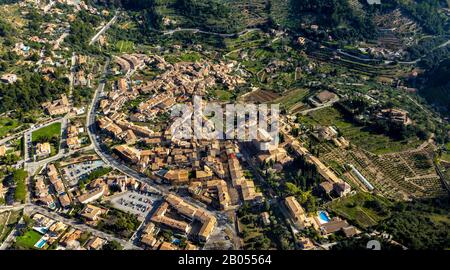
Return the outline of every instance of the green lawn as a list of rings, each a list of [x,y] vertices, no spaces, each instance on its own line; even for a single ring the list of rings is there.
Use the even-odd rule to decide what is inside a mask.
[[[121,53],[128,52],[132,51],[134,47],[134,43],[131,41],[127,41],[121,40],[117,42],[115,46],[116,46],[116,50],[120,52]]]
[[[220,101],[229,101],[231,99],[232,95],[233,94],[228,91],[222,90],[215,90],[215,94]]]
[[[441,159],[445,161],[450,162],[450,153],[443,153],[441,157]]]
[[[16,242],[17,245],[23,248],[28,249],[35,249],[34,245],[37,243],[42,236],[42,235],[35,231],[31,229],[28,231],[22,236],[17,237]]]
[[[18,120],[9,118],[10,117],[1,117],[0,120],[0,137],[2,137],[6,135],[12,130],[18,127],[20,123]]]
[[[44,137],[49,139],[55,136],[60,136],[61,128],[61,123],[57,122],[58,123],[55,123],[32,132],[32,141],[35,142],[39,140],[40,138]]]
[[[391,202],[384,198],[366,193],[360,192],[355,195],[336,200],[327,205],[328,210],[333,213],[338,215],[350,221],[363,228],[364,228],[376,225],[380,221],[389,217],[388,212],[384,213],[378,211],[373,208],[368,206],[366,202],[372,202],[376,201],[384,210],[391,206]]]
[[[198,52],[187,52],[177,55],[171,55],[165,56],[165,60],[170,63],[185,62],[194,62],[199,61],[203,58],[202,57]]]
[[[288,109],[288,110],[299,102],[303,100],[308,94],[309,90],[301,88],[302,89],[296,89],[289,92],[283,94],[282,97],[278,98],[275,102],[276,103],[280,103],[284,108]]]
[[[419,146],[422,142],[418,139],[413,139],[401,141],[396,141],[385,135],[381,134],[376,134],[366,130],[364,126],[357,126],[350,122],[345,120],[342,114],[336,109],[332,107],[328,107],[311,113],[310,116],[301,116],[300,121],[306,124],[328,126],[328,125],[335,126],[341,131],[343,136],[348,139],[353,143],[366,150],[378,154],[382,154],[403,151],[409,149],[413,149]]]

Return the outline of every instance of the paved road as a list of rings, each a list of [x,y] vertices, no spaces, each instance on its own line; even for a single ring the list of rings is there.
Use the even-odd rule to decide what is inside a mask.
[[[63,40],[70,34],[66,32],[64,33],[56,40],[55,41],[54,45],[53,46],[53,50],[58,50],[60,47],[61,42],[63,42]]]
[[[25,212],[30,216],[36,213],[40,213],[53,219],[64,223],[72,227],[80,230],[89,232],[94,235],[100,237],[109,241],[116,241],[120,243],[125,249],[141,249],[128,241],[118,238],[112,235],[95,229],[82,223],[80,223],[72,219],[68,219],[59,215],[59,214],[50,211],[45,208],[38,206],[33,205],[26,208]]]
[[[5,226],[3,228],[0,232],[0,235],[3,235],[8,226],[6,226],[8,223],[12,212],[8,212],[8,215],[5,222],[4,221]]]
[[[330,107],[335,103],[339,101],[341,99],[337,99],[337,100],[332,101],[320,106],[313,108],[305,110],[298,112],[302,115],[305,115],[311,112],[323,109],[329,107]]]
[[[162,31],[154,29],[153,30],[163,34],[164,35],[171,35],[178,32],[183,32],[200,33],[205,34],[214,35],[222,37],[228,37],[241,36],[250,32],[257,31],[261,31],[261,29],[257,28],[249,28],[237,33],[232,33],[230,34],[213,32],[205,31],[202,30],[197,28],[177,28],[177,29]]]
[[[0,247],[0,250],[5,250],[9,247],[10,247],[14,240],[17,233],[17,230],[19,227],[24,225],[23,216],[19,221],[18,223],[13,229],[7,237],[3,242]]]
[[[415,60],[409,61],[400,61],[397,63],[404,64],[416,64],[420,61],[425,57],[428,55],[424,55],[419,58]],[[430,52],[434,51],[434,50],[442,48],[447,46],[450,45],[450,40],[446,41],[432,49]]]
[[[68,116],[64,117],[59,119],[42,126],[29,130],[25,136],[25,146],[27,149],[30,144],[27,140],[32,140],[32,132],[36,130],[54,123],[61,122],[61,131],[60,135],[61,137],[58,154],[43,160],[37,161],[25,162],[25,168],[32,176],[38,168],[44,165],[57,160],[70,153],[66,148],[65,143],[67,134],[66,130],[68,121]],[[28,160],[26,156],[24,160]],[[33,160],[33,158],[30,159]]]
[[[21,136],[30,129],[26,129],[28,130],[24,130],[9,136],[4,138],[0,140],[0,145],[2,145],[11,140],[17,138]]]
[[[69,94],[69,99],[72,99],[73,95],[73,93],[75,73],[76,55],[74,51],[72,54],[71,61],[70,74],[69,81],[70,79]]]
[[[0,211],[7,211],[24,209],[24,213],[30,216],[36,213],[39,213],[58,221],[62,222],[72,227],[80,230],[89,232],[93,235],[100,237],[109,241],[116,241],[120,243],[125,249],[141,249],[141,248],[133,244],[132,241],[123,240],[112,235],[98,230],[84,224],[76,221],[72,219],[68,219],[59,215],[58,213],[50,211],[43,207],[31,204],[25,204],[20,206],[10,207],[1,207]],[[8,236],[0,248],[1,251],[9,247],[13,241],[16,231],[17,227],[23,225],[23,220],[21,219],[18,224]]]
[[[103,27],[102,28],[91,40],[89,44],[90,45],[91,45],[97,41],[101,35],[105,33],[110,27],[111,25],[115,23],[118,17],[119,13],[118,13]]]

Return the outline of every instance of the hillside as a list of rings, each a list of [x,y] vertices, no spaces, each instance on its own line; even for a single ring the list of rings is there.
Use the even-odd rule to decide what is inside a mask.
[[[420,94],[429,102],[435,105],[448,114],[450,113],[450,59],[446,59],[436,68],[428,72],[424,76],[426,82],[420,90]]]
[[[306,1],[300,0],[281,0],[278,4],[272,3],[271,15],[276,23],[295,32],[312,36],[316,35],[319,38],[323,39],[328,38],[328,34],[334,39],[351,40],[363,38],[374,38],[376,35],[376,31],[372,21],[371,14],[364,11],[364,7],[359,1],[339,0],[328,1],[320,0],[310,0]],[[317,30],[311,28],[312,24],[319,26]]]
[[[111,6],[121,7],[126,10],[138,12],[141,14],[147,27],[158,29],[172,29],[176,27],[187,28],[197,28],[206,31],[225,33],[233,33],[240,30],[244,27],[240,13],[233,5],[217,0],[97,0],[98,3]]]

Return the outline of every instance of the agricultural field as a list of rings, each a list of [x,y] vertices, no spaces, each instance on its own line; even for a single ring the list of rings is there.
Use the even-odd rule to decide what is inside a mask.
[[[188,2],[193,6],[193,10],[202,9],[210,11],[208,12],[195,12],[188,10],[183,10],[176,0],[166,0],[162,1],[157,1],[155,9],[157,13],[164,17],[169,19],[170,23],[164,28],[171,29],[177,26],[183,26],[189,28],[197,28],[206,31],[221,33],[233,33],[241,30],[245,27],[242,14],[233,5],[228,5],[228,0],[225,4],[223,1],[196,1]]]
[[[326,206],[329,211],[344,218],[357,225],[358,227],[363,228],[371,227],[377,225],[380,221],[390,217],[389,207],[393,205],[390,201],[384,198],[368,193],[359,192],[355,195],[337,199]]]
[[[307,52],[309,58],[323,63],[331,64],[334,68],[338,68],[344,71],[357,75],[366,76],[376,78],[383,80],[391,80],[402,76],[406,74],[411,68],[406,69],[401,66],[393,64],[382,64],[374,62],[365,62],[349,56],[341,55],[337,58],[333,56],[333,51],[330,49],[313,49],[309,49]]]
[[[200,53],[191,51],[187,51],[189,52],[185,52],[176,54],[171,54],[164,57],[166,61],[173,64],[173,63],[182,62],[194,62],[199,61],[202,59],[202,55]]]
[[[214,93],[220,101],[226,102],[231,100],[233,96],[233,95],[231,92],[224,90],[217,89],[219,90],[214,90]]]
[[[127,41],[121,40],[117,42],[115,46],[116,50],[121,53],[128,53],[133,51],[134,47],[134,43],[131,41]]]
[[[439,178],[434,169],[432,157],[432,149],[428,147],[396,153],[381,155],[376,155],[357,147],[352,147],[348,149],[343,149],[335,147],[330,144],[320,144],[321,159],[337,173],[347,180],[349,179],[351,184],[355,184],[359,186],[359,190],[367,190],[362,183],[344,169],[345,164],[351,164],[375,187],[375,191],[386,197],[396,200],[407,200],[413,198],[434,198],[442,196],[446,194]]]
[[[266,90],[257,90],[250,93],[246,94],[244,98],[245,102],[254,103],[278,103],[277,101],[280,97],[280,95],[274,92]]]
[[[375,154],[382,154],[403,151],[409,149],[413,149],[417,147],[421,144],[421,141],[417,139],[398,141],[394,140],[383,134],[376,134],[367,130],[367,128],[363,126],[357,126],[344,118],[344,116],[336,109],[332,107],[328,107],[320,110],[315,111],[306,116],[300,116],[300,122],[304,124],[311,125],[336,126],[345,138],[347,138],[352,143],[366,150]]]
[[[32,141],[35,142],[36,142],[42,139],[42,138],[49,139],[53,138],[54,137],[59,137],[61,132],[61,123],[57,122],[57,123],[52,124],[32,132]]]
[[[441,157],[441,159],[445,161],[450,162],[450,153],[448,152],[444,153],[443,153]]]
[[[274,103],[279,103],[282,108],[284,108],[291,113],[295,113],[300,109],[307,105],[303,103],[304,99],[307,97],[310,92],[308,89],[300,88],[288,92],[283,94],[284,95],[274,101],[276,102]]]
[[[231,5],[235,9],[240,11],[243,16],[244,23],[248,28],[255,27],[266,22],[268,19],[268,13],[266,9],[266,2],[268,1],[262,0],[230,0],[232,1],[227,0],[226,2]]]

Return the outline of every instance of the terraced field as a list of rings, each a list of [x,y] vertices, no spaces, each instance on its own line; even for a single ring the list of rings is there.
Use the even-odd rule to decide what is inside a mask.
[[[321,159],[339,175],[343,175],[345,164],[352,164],[375,188],[375,192],[392,199],[397,200],[407,200],[413,198],[431,198],[443,196],[446,192],[433,166],[425,168],[422,163],[421,157],[418,164],[416,155],[421,154],[427,155],[427,159],[432,165],[432,160],[428,149],[422,150],[415,150],[384,155],[376,155],[358,148],[353,147],[347,150],[335,147],[330,144],[321,144]],[[351,180],[357,185],[356,189],[367,191],[365,187],[357,180]]]
[[[132,51],[134,47],[134,43],[131,41],[127,41],[121,40],[116,43],[116,50],[122,53],[132,52]]]
[[[245,96],[245,102],[254,103],[278,103],[277,101],[280,96],[280,95],[274,92],[265,90],[256,90],[258,91],[254,91],[249,94]]]
[[[301,116],[301,122],[306,124],[328,126],[336,126],[341,132],[344,137],[348,139],[354,144],[366,150],[376,154],[381,154],[401,151],[409,149],[414,149],[422,143],[417,139],[398,141],[394,140],[383,134],[376,134],[367,130],[367,128],[363,126],[357,126],[350,122],[345,120],[344,116],[336,109],[332,107],[328,107],[321,110],[315,111],[306,116]]]
[[[361,192],[349,197],[342,198],[334,201],[327,205],[327,209],[336,214],[346,219],[360,227],[365,228],[373,226],[377,224],[381,221],[389,217],[388,212],[384,213],[381,211],[377,211],[372,208],[368,206],[370,202],[376,201],[381,207],[386,209],[392,205],[392,203],[384,198],[366,193]]]
[[[225,0],[225,2],[231,6],[236,10],[240,10],[242,13],[244,24],[248,27],[254,27],[265,23],[269,19],[269,15],[266,9],[266,0]]]
[[[305,106],[302,101],[304,100],[306,96],[310,93],[308,89],[300,88],[302,89],[296,89],[283,94],[283,96],[275,100],[275,103],[278,103],[284,108],[292,113],[296,112],[304,106]]]
[[[376,77],[378,76],[392,78],[396,78],[404,74],[404,72],[400,66],[396,65],[380,65],[380,63],[372,62],[366,62],[355,59],[347,56],[339,55],[339,58],[333,57],[332,51],[327,49],[323,49],[321,50],[314,50],[308,52],[308,56],[313,59],[321,62],[325,62],[334,66],[344,68],[353,73],[366,76],[371,76]]]

